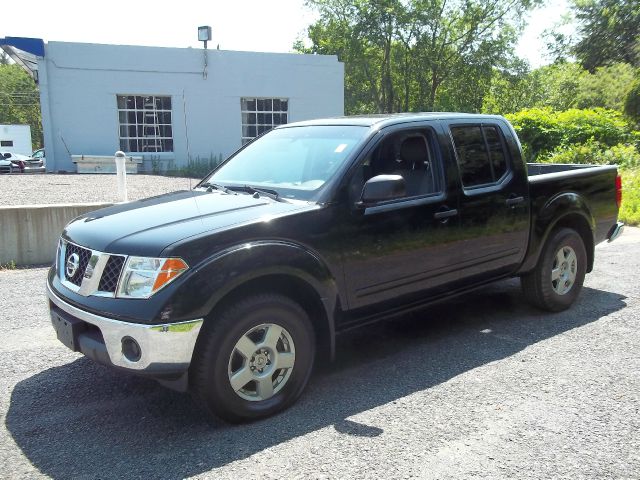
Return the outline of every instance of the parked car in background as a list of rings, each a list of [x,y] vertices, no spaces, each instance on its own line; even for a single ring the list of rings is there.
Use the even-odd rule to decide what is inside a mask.
[[[31,156],[34,165],[30,168],[38,168],[38,171],[46,172],[46,162],[45,149],[41,148],[33,152]]]
[[[25,168],[25,162],[22,160],[17,158],[16,154],[12,154],[11,152],[0,152],[0,173],[20,173],[24,172]]]
[[[0,154],[4,160],[11,162],[14,166],[10,171],[6,166],[2,171],[2,173],[44,173],[46,170],[46,161],[44,148],[34,151],[32,156],[23,155],[5,151],[0,152]],[[15,168],[17,166],[20,168]]]

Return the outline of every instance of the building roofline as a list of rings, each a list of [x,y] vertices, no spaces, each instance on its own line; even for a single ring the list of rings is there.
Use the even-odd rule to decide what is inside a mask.
[[[45,46],[67,46],[109,48],[134,48],[160,50],[195,51],[200,51],[205,50],[202,48],[189,46],[185,47],[169,46],[140,45],[107,43],[87,42],[56,41],[54,40],[45,42]],[[240,50],[224,49],[208,48],[208,52],[218,52],[222,54],[227,54],[250,55],[255,54],[281,56],[312,57],[337,58],[337,55],[315,54],[308,54],[296,52],[274,52],[247,50]]]

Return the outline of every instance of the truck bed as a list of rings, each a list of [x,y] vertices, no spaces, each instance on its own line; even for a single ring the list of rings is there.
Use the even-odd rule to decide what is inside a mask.
[[[537,223],[549,215],[553,216],[555,210],[560,209],[587,212],[589,223],[594,235],[594,245],[605,240],[612,226],[616,223],[618,210],[616,203],[616,192],[614,187],[618,168],[614,165],[554,164],[527,163],[532,213],[532,227],[530,241],[530,250],[541,248],[544,242],[544,238],[538,236]],[[529,269],[533,264],[530,257],[523,268]]]
[[[563,164],[541,163],[527,163],[528,177],[533,177],[541,175],[572,172],[578,170],[582,171],[583,173],[600,172],[607,170],[616,170],[616,166],[604,165],[582,164]]]

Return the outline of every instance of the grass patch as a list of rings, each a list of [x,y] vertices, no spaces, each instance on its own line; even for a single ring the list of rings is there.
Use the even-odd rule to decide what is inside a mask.
[[[13,261],[13,260],[9,262],[4,264],[0,263],[0,271],[5,270],[13,270],[17,269],[17,267],[15,261]]]
[[[628,225],[640,225],[640,168],[622,169],[620,173],[622,177],[623,191],[623,196],[622,203],[619,214],[619,219]]]
[[[215,155],[211,154],[208,158],[197,157],[188,161],[186,165],[177,167],[174,160],[170,160],[163,164],[160,160],[156,159],[152,160],[152,174],[173,177],[182,177],[200,179],[204,177],[225,160],[222,154]]]

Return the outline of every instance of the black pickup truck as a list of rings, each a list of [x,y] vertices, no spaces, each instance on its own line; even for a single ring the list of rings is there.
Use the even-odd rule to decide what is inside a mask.
[[[51,317],[59,339],[68,347],[113,368],[152,377],[177,390],[189,390],[208,411],[232,422],[272,415],[295,401],[308,383],[317,352],[332,356],[337,333],[411,311],[505,277],[520,276],[525,298],[544,309],[558,311],[570,307],[580,292],[585,274],[593,269],[595,244],[618,237],[623,227],[616,219],[622,192],[615,166],[527,165],[522,159],[519,141],[510,124],[501,116],[435,113],[340,118],[296,123],[277,128],[242,147],[193,189],[105,208],[77,218],[64,229],[47,285]]]

